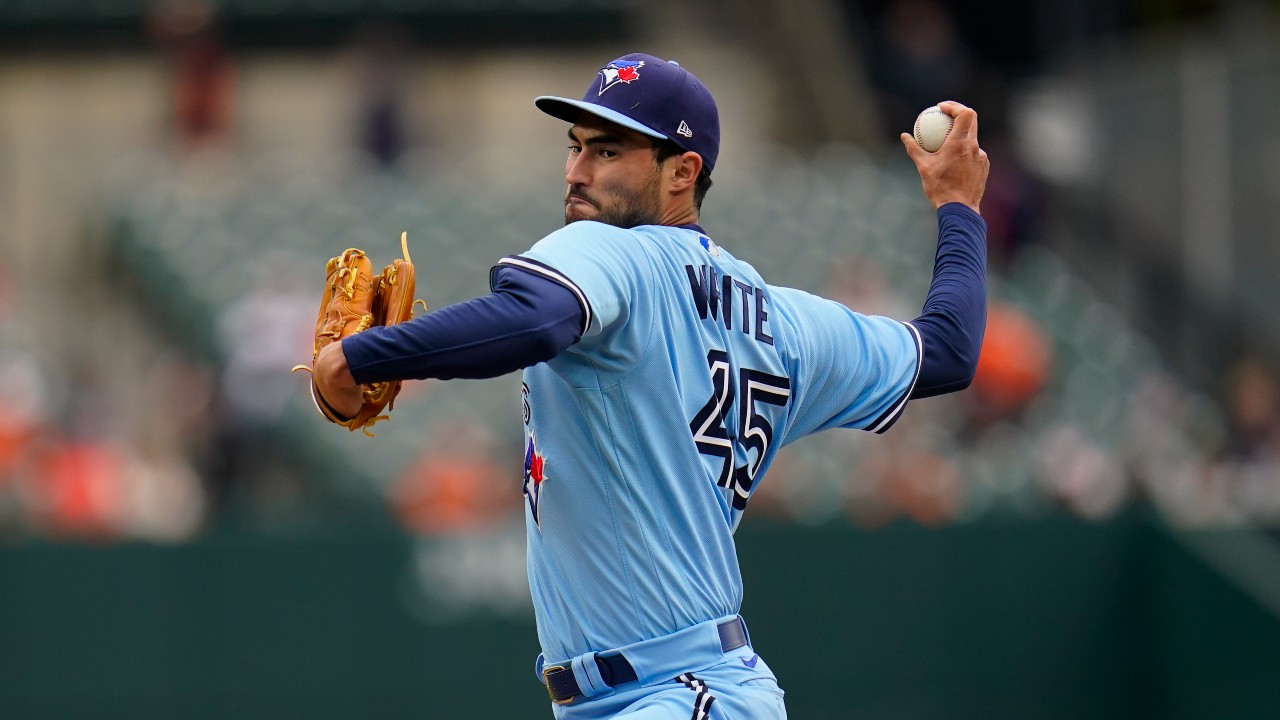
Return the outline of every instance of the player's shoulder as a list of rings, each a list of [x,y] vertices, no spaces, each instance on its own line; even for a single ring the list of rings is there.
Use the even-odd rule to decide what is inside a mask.
[[[637,234],[630,230],[595,221],[581,220],[566,225],[546,235],[539,241],[538,245],[551,244],[625,243],[635,243],[638,239]]]
[[[558,266],[563,263],[575,264],[582,262],[601,265],[633,264],[650,252],[642,236],[634,231],[594,221],[575,221],[545,236],[531,247],[523,256]]]
[[[696,231],[680,227],[653,225],[644,225],[631,228],[622,228],[594,221],[581,220],[570,224],[551,233],[535,244],[531,251],[532,255],[546,254],[558,257],[575,256],[606,262],[628,259],[637,261],[643,258],[661,264],[660,258],[688,258],[702,253],[705,246],[715,247],[705,235]]]

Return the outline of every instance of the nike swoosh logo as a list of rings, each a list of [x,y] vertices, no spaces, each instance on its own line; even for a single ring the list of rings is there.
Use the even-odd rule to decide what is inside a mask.
[[[753,669],[755,668],[759,660],[759,654],[753,654],[752,658],[741,658],[742,663],[747,667]]]

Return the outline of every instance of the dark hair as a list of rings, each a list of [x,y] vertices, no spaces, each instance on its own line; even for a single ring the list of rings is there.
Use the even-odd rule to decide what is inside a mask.
[[[709,169],[704,165],[696,180],[694,188],[694,198],[695,208],[700,212],[702,203],[707,191],[712,187],[712,182]],[[654,140],[655,163],[660,164],[671,157],[682,155],[685,151],[673,142],[669,140]]]

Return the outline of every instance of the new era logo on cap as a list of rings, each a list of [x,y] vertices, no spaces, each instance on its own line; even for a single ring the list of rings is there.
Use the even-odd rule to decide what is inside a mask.
[[[541,96],[535,99],[536,106],[548,114],[570,123],[577,122],[580,112],[587,112],[648,136],[671,141],[683,150],[695,152],[700,155],[707,170],[714,168],[718,155],[720,134],[718,112],[714,99],[699,79],[675,62],[637,53],[618,58],[600,68],[580,100],[551,96]]]

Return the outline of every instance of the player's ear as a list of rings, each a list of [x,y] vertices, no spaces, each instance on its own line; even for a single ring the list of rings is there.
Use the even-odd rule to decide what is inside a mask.
[[[668,171],[672,182],[671,189],[675,192],[680,192],[693,187],[702,169],[703,163],[701,156],[696,153],[689,151],[673,159]]]

